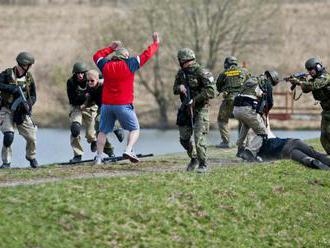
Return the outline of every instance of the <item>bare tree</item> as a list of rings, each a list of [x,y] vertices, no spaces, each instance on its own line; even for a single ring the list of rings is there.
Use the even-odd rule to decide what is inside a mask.
[[[146,34],[151,34],[152,31],[158,31],[161,35],[161,47],[154,59],[154,63],[138,73],[138,77],[147,92],[153,96],[158,106],[160,127],[169,127],[168,113],[174,109],[172,87],[178,65],[176,57],[177,50],[182,47],[190,47],[196,52],[197,61],[207,66],[211,71],[215,71],[220,64],[224,55],[240,55],[241,53],[254,51],[259,46],[272,38],[271,31],[267,26],[270,19],[274,23],[274,16],[278,7],[275,3],[271,3],[261,0],[186,0],[143,0],[131,5],[131,12],[111,23],[107,26],[117,39],[121,37],[130,44],[134,44],[134,50],[140,50],[145,46]]]

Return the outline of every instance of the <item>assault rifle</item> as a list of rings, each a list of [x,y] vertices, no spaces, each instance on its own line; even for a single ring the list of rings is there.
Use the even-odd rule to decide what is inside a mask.
[[[17,111],[18,107],[22,104],[24,108],[26,113],[31,117],[31,110],[29,106],[29,104],[24,94],[21,86],[17,86],[18,88],[19,97],[15,99],[10,108],[13,112]]]
[[[127,160],[127,158],[125,158],[122,156],[115,156],[111,157],[107,157],[102,160],[105,163],[112,163],[124,160]],[[78,162],[67,162],[57,163],[55,164],[62,165],[72,165],[86,163],[92,162],[95,160],[93,159],[90,159],[86,160],[82,160]],[[150,157],[155,155],[152,154],[137,154],[136,156],[139,158]]]
[[[291,85],[290,90],[292,91],[296,88],[297,84],[293,82],[292,83],[292,79],[297,79],[301,80],[302,79],[306,79],[309,74],[310,73],[302,72],[298,72],[293,74],[288,77],[283,78],[283,80],[291,83]]]
[[[186,89],[186,94],[182,102],[183,105],[188,108],[188,110],[190,118],[190,122],[192,129],[194,126],[194,118],[193,105],[192,107],[193,100],[191,96],[191,93],[190,88],[186,80],[186,76],[184,73],[184,78],[185,82],[184,85]]]

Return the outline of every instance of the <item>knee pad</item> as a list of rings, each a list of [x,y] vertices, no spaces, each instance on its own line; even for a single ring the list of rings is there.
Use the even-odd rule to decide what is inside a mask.
[[[4,132],[3,145],[6,147],[10,147],[13,142],[14,138],[14,132]]]
[[[71,133],[74,138],[78,137],[80,135],[81,125],[81,124],[77,122],[73,122],[71,125]]]
[[[180,139],[180,142],[183,147],[188,151],[191,151],[193,147],[192,148],[192,144],[190,140],[186,140]]]

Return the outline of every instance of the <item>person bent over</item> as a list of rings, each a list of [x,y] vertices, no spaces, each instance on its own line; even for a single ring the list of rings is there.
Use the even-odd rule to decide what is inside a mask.
[[[242,126],[240,130],[239,137],[237,142],[238,148],[237,156],[240,157],[240,153],[244,150],[246,137],[250,128],[253,130],[256,135],[252,141],[249,147],[254,156],[258,153],[264,139],[267,139],[267,129],[266,124],[267,117],[263,120],[263,115],[268,113],[273,106],[272,87],[278,84],[279,80],[277,72],[272,70],[268,70],[263,75],[256,77],[250,77],[243,85],[240,93],[235,97],[233,114],[235,118],[241,122]]]
[[[71,131],[70,142],[73,149],[74,156],[69,162],[75,163],[81,161],[83,153],[83,148],[81,144],[81,140],[80,133],[82,128],[82,124],[84,124],[86,131],[86,137],[87,141],[91,146],[91,151],[95,152],[97,147],[96,143],[95,120],[97,113],[97,105],[95,104],[88,106],[83,105],[87,99],[87,77],[86,79],[87,66],[82,63],[75,63],[72,72],[72,76],[68,79],[67,84],[67,93],[71,109],[69,116],[71,125]]]
[[[177,57],[181,68],[177,72],[173,89],[173,93],[176,95],[180,95],[181,105],[178,111],[176,124],[179,126],[180,142],[186,151],[191,160],[187,167],[187,171],[193,171],[198,164],[197,172],[201,173],[207,171],[207,136],[209,129],[209,116],[208,112],[210,99],[215,97],[215,92],[216,88],[213,76],[210,72],[197,63],[195,54],[190,48],[183,48],[178,51]],[[192,143],[191,138],[194,135],[195,144]]]
[[[96,115],[95,122],[95,130],[98,135],[99,130],[100,116],[102,94],[103,84],[103,80],[99,80],[99,73],[95,70],[89,70],[87,73],[87,81],[88,85],[87,90],[87,99],[85,104],[83,105],[87,106],[91,106],[95,104],[98,106],[97,117]],[[108,155],[110,157],[114,156],[114,149],[110,142],[106,138],[106,142],[104,148],[104,153]],[[114,132],[117,138],[120,142],[122,142],[124,138],[124,133],[123,129],[119,128],[115,128]]]
[[[305,143],[300,139],[284,138],[271,138],[263,141],[262,146],[257,154],[262,160],[287,159],[291,159],[298,162],[303,165],[310,168],[326,170],[330,170],[330,157],[325,154],[316,151],[310,146]],[[245,150],[242,154],[242,158],[250,162],[255,161],[259,160],[251,153],[249,149],[245,149]]]
[[[34,80],[29,70],[34,63],[34,58],[29,52],[20,52],[16,58],[17,64],[15,67],[7,69],[0,74],[0,88],[2,100],[2,105],[0,113],[0,120],[1,130],[4,136],[2,150],[1,154],[3,163],[1,168],[9,168],[11,163],[12,153],[11,145],[12,145],[14,138],[14,131],[16,127],[19,133],[26,141],[26,158],[29,162],[32,168],[36,168],[38,165],[36,158],[36,131],[37,129],[33,122],[31,117],[32,107],[36,101],[36,88]]]
[[[113,131],[115,121],[118,120],[122,128],[129,131],[126,148],[123,157],[127,158],[134,163],[140,162],[138,158],[133,152],[133,147],[139,138],[140,128],[139,123],[133,106],[134,96],[134,75],[153,55],[157,50],[159,46],[159,37],[157,31],[152,34],[153,42],[143,53],[138,56],[130,57],[127,49],[122,47],[121,42],[117,41],[113,41],[109,47],[99,50],[94,54],[93,59],[95,63],[102,73],[104,78],[102,98],[102,102],[100,122],[100,128],[97,140],[97,154],[95,162],[97,164],[102,164],[102,156],[107,134]],[[110,60],[107,56],[114,52],[114,54]]]

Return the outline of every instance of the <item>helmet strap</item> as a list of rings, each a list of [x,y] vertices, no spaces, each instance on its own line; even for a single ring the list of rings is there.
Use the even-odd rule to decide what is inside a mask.
[[[25,66],[19,63],[18,64],[21,69],[22,69],[23,73],[22,75],[18,75],[18,77],[22,77],[26,75],[31,66],[32,65],[28,65],[26,70],[23,66]],[[17,72],[18,74],[18,71],[16,68]]]

